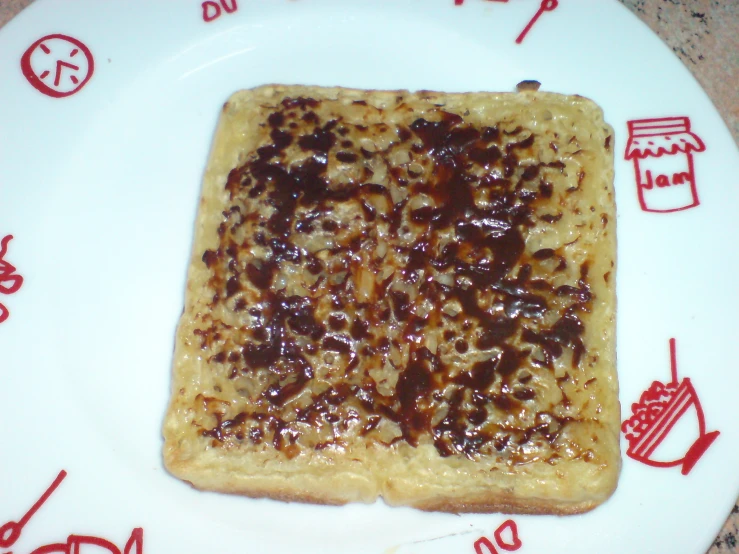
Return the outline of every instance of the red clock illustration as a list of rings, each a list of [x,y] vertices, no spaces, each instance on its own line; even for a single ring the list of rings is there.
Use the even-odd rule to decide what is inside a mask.
[[[56,98],[71,96],[83,88],[93,75],[94,69],[94,59],[87,46],[75,38],[61,34],[52,34],[43,37],[32,44],[21,57],[21,69],[23,74],[32,86],[45,95]]]

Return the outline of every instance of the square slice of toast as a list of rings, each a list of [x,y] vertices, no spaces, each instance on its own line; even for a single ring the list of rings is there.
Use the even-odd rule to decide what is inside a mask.
[[[203,183],[183,312],[177,329],[171,400],[163,429],[165,466],[172,474],[201,489],[286,500],[334,504],[375,501],[439,511],[571,514],[588,511],[607,499],[616,488],[620,467],[618,394],[615,341],[616,222],[613,183],[613,132],[596,103],[581,97],[525,90],[513,93],[452,93],[362,90],[274,85],[236,92],[223,107]]]

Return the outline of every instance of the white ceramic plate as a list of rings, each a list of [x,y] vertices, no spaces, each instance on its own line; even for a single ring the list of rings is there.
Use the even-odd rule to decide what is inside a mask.
[[[0,259],[0,407],[0,524],[0,552],[66,552],[120,552],[491,553],[704,553],[739,493],[739,416],[736,341],[739,336],[736,236],[739,231],[736,147],[708,98],[660,40],[616,2],[548,0],[520,44],[515,40],[542,6],[538,0],[468,0],[456,7],[454,0],[211,0],[152,1],[39,0],[0,31],[0,239],[4,238]],[[599,102],[616,131],[619,271],[618,353],[623,420],[653,381],[671,381],[670,338],[676,338],[676,380],[683,383],[670,405],[633,446],[623,438],[624,462],[619,488],[610,501],[587,515],[572,517],[431,514],[383,506],[316,507],[197,492],[164,472],[160,457],[160,426],[168,396],[174,327],[182,307],[184,282],[200,180],[220,106],[233,91],[269,82],[460,91],[510,90],[522,79],[538,79],[546,90],[586,95]],[[668,468],[646,465],[651,460],[676,463]]]

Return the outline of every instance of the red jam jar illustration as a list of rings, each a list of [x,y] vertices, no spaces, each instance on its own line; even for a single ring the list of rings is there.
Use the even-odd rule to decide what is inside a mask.
[[[662,468],[681,466],[681,473],[686,476],[718,436],[720,431],[706,432],[704,413],[697,394],[689,378],[678,379],[675,348],[675,339],[670,339],[671,368],[672,380],[666,384],[655,380],[648,389],[642,393],[639,402],[632,404],[632,416],[622,423],[622,430],[629,444],[627,454],[630,458],[650,466]]]
[[[705,150],[705,146],[701,139],[691,131],[690,119],[686,117],[672,117],[668,118],[633,120],[628,122],[629,136],[624,159],[633,161],[639,200],[642,210],[650,212],[674,212],[694,207],[699,205],[693,161],[693,152],[701,152]]]

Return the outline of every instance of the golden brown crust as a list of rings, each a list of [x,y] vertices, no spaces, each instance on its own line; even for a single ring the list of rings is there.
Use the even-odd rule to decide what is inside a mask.
[[[575,515],[585,513],[595,508],[599,504],[593,501],[567,504],[560,501],[556,502],[539,501],[531,500],[526,502],[513,498],[501,498],[497,500],[489,500],[477,502],[449,501],[436,501],[414,506],[425,511],[437,511],[455,513],[496,513],[542,515]]]
[[[615,220],[612,133],[599,108],[587,99],[541,92],[444,94],[273,85],[237,93],[224,105],[204,181],[183,312],[175,346],[172,398],[164,427],[164,461],[170,472],[200,488],[283,500],[324,503],[371,502],[380,495],[391,505],[413,505],[424,510],[565,514],[586,512],[608,498],[616,487],[620,465],[618,392],[615,368]]]

